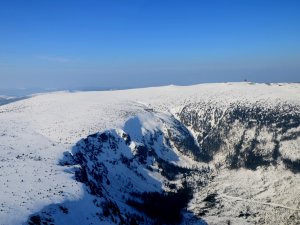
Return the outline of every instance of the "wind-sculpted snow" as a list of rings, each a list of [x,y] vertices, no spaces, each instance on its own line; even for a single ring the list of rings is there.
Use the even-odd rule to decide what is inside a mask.
[[[190,224],[299,224],[300,192],[300,161],[300,84],[278,84],[228,83],[226,84],[208,84],[185,87],[173,86],[133,90],[71,93],[65,92],[38,95],[27,99],[0,106],[0,180],[1,186],[0,203],[0,225],[21,224]]]

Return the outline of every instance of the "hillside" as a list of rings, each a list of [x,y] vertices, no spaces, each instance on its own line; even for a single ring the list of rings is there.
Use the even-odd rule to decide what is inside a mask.
[[[174,86],[114,91],[86,92],[59,92],[37,95],[27,99],[0,106],[0,166],[1,170],[0,225],[22,224],[210,224],[300,224],[300,166],[300,84],[219,83],[221,84],[204,84],[184,87]]]

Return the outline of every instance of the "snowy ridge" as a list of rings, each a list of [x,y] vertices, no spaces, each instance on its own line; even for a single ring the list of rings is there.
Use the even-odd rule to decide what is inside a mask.
[[[0,211],[0,224],[36,224],[43,222],[47,224],[113,224],[117,223],[138,224],[146,224],[163,221],[177,223],[189,224],[247,224],[299,224],[300,200],[294,197],[299,196],[300,144],[300,84],[271,84],[227,83],[225,84],[208,84],[185,87],[172,86],[131,90],[75,93],[62,92],[39,95],[0,107],[0,165],[2,172],[0,178],[2,189]],[[150,196],[161,201],[161,206],[166,201],[172,201],[179,196],[182,201],[175,202],[172,213],[176,212],[178,216],[168,217],[168,211],[161,213],[149,211],[147,207],[155,203],[148,200]]]

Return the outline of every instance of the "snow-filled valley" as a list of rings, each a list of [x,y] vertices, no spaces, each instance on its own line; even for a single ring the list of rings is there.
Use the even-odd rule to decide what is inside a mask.
[[[29,224],[207,224],[300,224],[300,84],[259,84],[243,82],[245,83],[234,83],[204,84],[191,86],[170,86],[127,90],[88,92],[58,92],[41,94],[0,106],[0,182],[1,186],[0,201],[0,225]]]

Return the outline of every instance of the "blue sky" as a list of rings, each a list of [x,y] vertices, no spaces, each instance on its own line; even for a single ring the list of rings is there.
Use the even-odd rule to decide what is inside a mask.
[[[183,85],[208,82],[241,81],[245,79],[257,82],[291,82],[300,81],[300,0],[205,0],[87,0],[83,1],[77,0],[2,0],[0,6],[0,88],[112,88],[121,88],[173,84]]]

